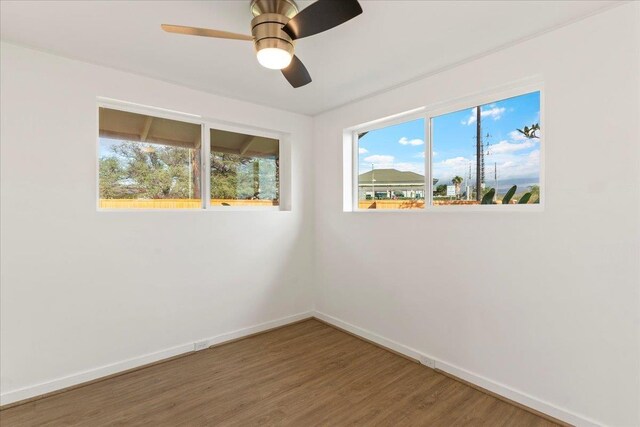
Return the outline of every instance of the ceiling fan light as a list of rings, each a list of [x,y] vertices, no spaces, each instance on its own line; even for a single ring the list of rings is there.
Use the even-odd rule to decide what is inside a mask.
[[[270,69],[278,70],[286,68],[291,63],[292,57],[292,53],[286,50],[278,48],[263,48],[257,52],[257,59],[260,64],[264,67]]]

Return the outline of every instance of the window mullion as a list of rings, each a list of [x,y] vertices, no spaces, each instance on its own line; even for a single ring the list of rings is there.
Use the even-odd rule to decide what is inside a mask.
[[[431,126],[431,117],[427,114],[425,117],[425,165],[425,190],[428,194],[425,194],[425,209],[430,209],[433,205],[433,184],[432,161],[432,149]]]
[[[352,197],[352,210],[356,211],[360,209],[359,206],[359,139],[358,132],[354,130],[352,137],[354,142],[352,146],[352,175],[351,179]]]
[[[203,136],[202,153],[201,157],[203,162],[202,167],[202,172],[201,176],[203,181],[202,189],[203,189],[202,199],[203,203],[203,209],[207,210],[210,209],[211,203],[211,191],[210,187],[211,183],[210,179],[211,170],[210,163],[210,131],[209,127],[203,124],[202,128]]]

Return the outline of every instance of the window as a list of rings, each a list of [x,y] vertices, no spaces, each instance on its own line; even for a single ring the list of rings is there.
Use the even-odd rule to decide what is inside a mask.
[[[425,120],[421,118],[367,131],[361,131],[356,134],[357,139],[358,161],[357,165],[358,175],[357,197],[359,209],[424,209],[426,191],[425,186]]]
[[[201,192],[201,125],[100,107],[99,112],[99,207],[104,208],[149,209],[197,209],[202,207]]]
[[[541,188],[542,175],[541,168],[542,135],[541,116],[541,91],[513,92],[517,96],[486,98],[481,103],[466,102],[435,110],[424,108],[413,112],[377,122],[376,126],[363,126],[344,131],[353,135],[353,187],[344,191],[352,191],[353,205],[347,197],[345,205],[356,210],[386,209],[399,210],[444,210],[442,206],[457,206],[453,209],[467,209],[471,206],[486,205],[538,205],[542,203]]]
[[[433,201],[433,206],[488,204],[534,204],[540,202],[540,92],[530,93],[437,116],[431,118]]]
[[[211,206],[279,206],[279,141],[275,139],[226,131],[211,129],[210,134],[210,186]]]
[[[109,103],[99,106],[98,173],[98,209],[189,209],[193,210],[212,209],[281,209],[281,144],[277,133],[243,132],[242,128],[224,125],[210,126],[201,119],[183,118],[190,115],[158,109],[157,115],[145,115],[146,107],[135,112],[118,110]],[[288,199],[285,198],[284,210],[288,209]]]

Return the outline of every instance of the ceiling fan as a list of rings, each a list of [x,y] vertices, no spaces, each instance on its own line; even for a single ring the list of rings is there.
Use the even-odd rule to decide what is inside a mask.
[[[254,17],[251,22],[251,35],[247,35],[211,29],[164,24],[160,26],[164,31],[181,34],[249,41],[253,41],[258,61],[263,66],[270,69],[279,69],[290,84],[295,88],[303,86],[312,81],[307,69],[294,53],[295,44],[296,40],[323,32],[346,22],[362,13],[362,9],[357,0],[318,0],[300,12],[294,0],[251,0],[250,9]]]

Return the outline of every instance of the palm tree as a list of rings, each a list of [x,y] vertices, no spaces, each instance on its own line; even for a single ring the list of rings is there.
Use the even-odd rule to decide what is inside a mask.
[[[530,127],[526,126],[522,129],[517,129],[518,133],[519,132],[527,138],[530,139],[539,139],[539,137],[538,133],[540,129],[539,123],[534,123]]]
[[[455,176],[452,180],[452,182],[455,186],[455,189],[456,195],[460,194],[460,189],[462,181],[463,183],[463,178],[459,176]]]
[[[540,189],[539,185],[533,185],[529,187],[531,195],[531,199],[533,202],[534,203],[539,203],[540,197]]]

